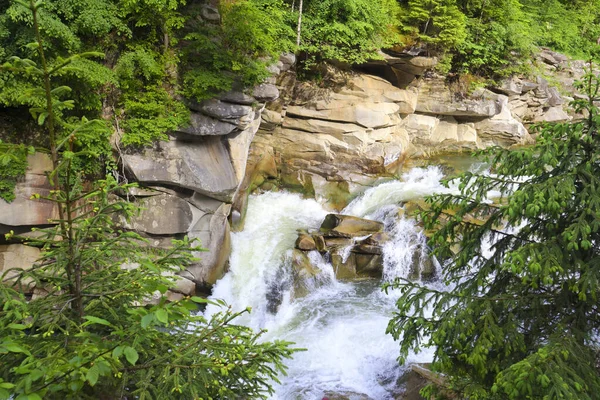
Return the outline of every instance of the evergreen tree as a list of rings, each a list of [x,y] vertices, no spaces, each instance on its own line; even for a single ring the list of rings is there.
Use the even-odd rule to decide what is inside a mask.
[[[456,0],[409,0],[407,6],[407,12],[403,15],[402,22],[409,30],[415,29],[419,39],[425,43],[431,44],[435,47],[442,49],[449,48],[453,48],[462,43],[466,37],[465,25],[466,21],[465,15],[461,13],[456,4]]]
[[[435,347],[434,368],[446,374],[452,389],[471,399],[598,399],[600,391],[600,301],[600,113],[594,102],[598,100],[600,80],[591,73],[584,78],[589,100],[574,101],[575,110],[586,118],[542,127],[536,146],[514,150],[493,150],[485,152],[493,174],[485,175],[466,173],[460,179],[460,194],[437,195],[428,199],[431,209],[421,214],[426,229],[435,231],[430,241],[436,255],[444,261],[443,278],[448,290],[439,290],[413,283],[397,281],[393,286],[401,289],[402,295],[397,303],[398,310],[388,326],[388,332],[401,342],[401,360],[413,349]],[[504,194],[492,203],[486,199],[492,189]],[[426,309],[434,313],[427,317]]]
[[[114,221],[132,216],[136,211],[132,204],[118,198],[132,186],[120,185],[111,177],[95,182],[91,191],[87,191],[76,163],[82,158],[95,156],[86,142],[108,140],[104,121],[82,119],[77,125],[63,120],[61,111],[73,107],[73,101],[66,98],[71,91],[69,87],[53,85],[62,70],[75,60],[99,54],[83,54],[63,59],[48,60],[37,17],[43,2],[31,0],[21,5],[30,9],[36,40],[27,46],[37,52],[39,62],[15,57],[1,67],[15,74],[35,76],[42,86],[22,94],[43,99],[40,105],[29,110],[47,136],[53,169],[48,176],[54,188],[45,200],[56,203],[59,215],[54,227],[39,230],[35,239],[20,238],[42,248],[41,257],[31,270],[9,269],[0,278],[0,399],[30,400],[51,399],[167,399],[263,398],[273,391],[271,386],[285,370],[282,360],[294,352],[286,342],[261,342],[261,333],[232,323],[242,313],[233,313],[227,308],[208,319],[197,313],[199,304],[208,303],[205,299],[194,297],[168,303],[164,294],[175,282],[176,274],[192,260],[189,241],[176,241],[171,249],[153,249],[138,234],[122,230]],[[35,283],[36,296],[26,299],[21,288]]]

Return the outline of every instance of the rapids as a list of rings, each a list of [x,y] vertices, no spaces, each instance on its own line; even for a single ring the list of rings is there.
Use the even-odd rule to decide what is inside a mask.
[[[313,290],[305,298],[293,299],[289,287],[281,286],[283,301],[275,313],[270,312],[267,299],[275,284],[291,280],[289,253],[293,248],[298,229],[317,229],[328,212],[315,200],[302,199],[299,195],[282,192],[270,192],[250,197],[244,232],[232,233],[232,252],[229,271],[215,286],[211,297],[225,300],[236,311],[252,306],[252,312],[235,321],[257,329],[268,329],[264,339],[280,339],[295,342],[296,346],[307,350],[296,354],[292,360],[287,361],[288,373],[276,387],[275,400],[320,400],[331,393],[346,393],[350,399],[394,399],[398,394],[397,380],[408,368],[397,364],[398,344],[384,331],[394,310],[395,293],[385,294],[381,291],[381,280],[363,280],[347,282],[336,281],[331,265],[317,252],[310,253],[311,262],[321,271]],[[413,252],[426,250],[425,239],[412,220],[398,217],[398,210],[403,202],[420,198],[429,194],[449,191],[439,183],[443,173],[438,167],[414,168],[398,180],[384,183],[367,190],[344,209],[342,213],[381,221],[392,238],[384,247],[384,281],[407,276]],[[425,351],[409,357],[409,362],[429,362],[433,351]],[[214,313],[217,306],[208,306],[206,314]]]

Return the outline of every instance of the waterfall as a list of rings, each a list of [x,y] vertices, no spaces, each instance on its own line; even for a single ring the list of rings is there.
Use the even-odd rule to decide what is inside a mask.
[[[319,400],[335,393],[358,399],[393,399],[397,394],[397,380],[408,368],[397,364],[398,344],[384,331],[394,310],[395,294],[385,295],[380,288],[382,282],[377,280],[337,281],[330,263],[317,251],[308,254],[311,263],[319,273],[308,282],[308,292],[304,297],[294,298],[291,283],[291,255],[298,229],[317,229],[328,212],[317,201],[302,199],[299,195],[281,192],[250,196],[244,232],[232,233],[232,252],[229,272],[215,285],[212,297],[225,300],[236,311],[251,306],[253,311],[236,322],[258,329],[267,329],[265,340],[280,339],[295,342],[296,346],[308,350],[296,354],[292,360],[287,361],[289,375],[276,387],[275,400]],[[342,213],[382,221],[391,240],[383,247],[384,280],[408,276],[415,257],[421,260],[427,259],[425,239],[413,220],[399,216],[403,203],[432,193],[448,191],[440,183],[442,174],[439,168],[431,167],[425,169],[415,168],[397,180],[381,184],[368,190],[350,204]],[[426,351],[409,357],[409,362],[429,362],[433,353]],[[269,306],[274,299],[273,292],[277,293],[277,307]],[[216,306],[208,306],[206,314],[216,312]]]

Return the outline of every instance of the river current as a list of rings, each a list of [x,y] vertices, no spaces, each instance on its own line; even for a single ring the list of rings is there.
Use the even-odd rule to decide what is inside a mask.
[[[232,252],[229,271],[215,286],[211,297],[225,300],[236,311],[252,306],[252,311],[235,322],[257,329],[267,329],[265,340],[278,339],[295,342],[297,347],[306,349],[287,361],[288,375],[281,378],[281,384],[276,385],[273,400],[320,400],[332,393],[343,393],[351,399],[394,399],[398,394],[398,379],[409,367],[397,364],[398,344],[385,332],[387,324],[392,315],[397,294],[381,292],[381,280],[337,281],[332,267],[317,251],[310,254],[312,263],[320,270],[313,290],[305,297],[293,300],[291,290],[282,293],[283,301],[275,313],[269,310],[267,298],[274,282],[288,278],[291,270],[287,257],[293,248],[298,229],[317,229],[329,212],[315,200],[302,199],[299,195],[283,192],[271,192],[250,197],[244,231],[232,234]],[[384,281],[407,276],[415,252],[426,248],[425,239],[413,220],[405,218],[398,212],[404,202],[419,199],[429,194],[444,192],[449,190],[441,185],[442,172],[439,167],[413,168],[398,180],[386,182],[369,189],[347,206],[341,213],[382,221],[391,239],[384,247]],[[410,356],[407,363],[431,361],[432,351],[425,351]],[[209,306],[206,313],[216,312],[215,306]]]

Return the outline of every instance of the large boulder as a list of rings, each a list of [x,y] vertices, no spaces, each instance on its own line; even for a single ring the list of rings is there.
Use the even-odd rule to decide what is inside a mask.
[[[532,139],[524,125],[513,116],[508,105],[508,97],[501,95],[495,95],[500,105],[500,112],[492,117],[475,123],[475,128],[480,139],[484,147],[496,145],[506,147],[513,145],[531,143]],[[487,94],[493,97],[493,94]]]
[[[424,114],[437,115],[445,115],[457,117],[467,117],[488,118],[498,114],[501,110],[501,104],[494,99],[481,97],[464,97],[458,93],[453,93],[447,85],[442,77],[436,77],[428,79],[421,79],[416,86],[418,87],[418,99],[416,108],[416,112]]]
[[[205,213],[194,206],[189,202],[179,197],[168,194],[163,194],[140,199],[137,203],[141,209],[140,214],[134,217],[128,222],[124,223],[125,227],[154,235],[174,235],[186,233],[192,229],[196,223]]]
[[[0,245],[0,282],[3,281],[15,284],[14,280],[21,272],[30,270],[39,259],[40,255],[40,249],[22,244],[13,244],[9,245]],[[33,287],[33,280],[27,279],[20,282],[21,286],[30,291]]]
[[[165,184],[189,189],[223,201],[231,201],[240,181],[229,150],[227,146],[219,136],[208,136],[199,138],[195,141],[183,141],[172,138],[166,142],[158,142],[153,148],[146,148],[139,153],[129,154],[123,154],[122,158],[126,167],[137,181],[147,185]]]
[[[181,127],[176,130],[178,132],[190,135],[201,136],[210,135],[208,136],[219,135],[227,135],[233,132],[237,127],[237,125],[232,123],[223,121],[197,112],[192,112],[190,118],[190,125],[186,127]]]
[[[193,253],[199,260],[188,267],[185,276],[197,283],[205,285],[212,285],[225,274],[228,259],[231,251],[230,228],[228,220],[232,205],[224,203],[219,204],[217,208],[213,208],[218,205],[211,199],[205,199],[206,209],[205,207],[206,214],[202,216],[188,234],[189,239],[198,239],[200,245],[208,251]]]
[[[419,114],[410,114],[404,121],[406,129],[411,139],[412,148],[410,152],[416,155],[428,154],[438,152],[451,152],[470,151],[478,149],[482,147],[478,134],[473,123],[459,123],[452,117],[446,117],[440,118],[432,116]]]
[[[391,122],[390,116],[399,112],[400,108],[396,103],[382,103],[364,102],[356,103],[340,101],[338,102],[324,102],[318,105],[314,108],[310,108],[303,106],[288,106],[286,116],[293,117],[319,119],[329,121],[350,123],[359,125],[365,128],[378,128],[390,126]]]
[[[369,235],[376,233],[383,232],[383,223],[376,221],[361,218],[347,215],[337,214],[328,214],[325,218],[320,228],[320,230],[324,236],[331,237],[340,237],[344,238],[359,237]]]

